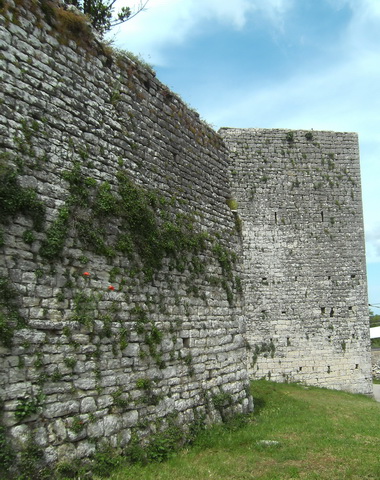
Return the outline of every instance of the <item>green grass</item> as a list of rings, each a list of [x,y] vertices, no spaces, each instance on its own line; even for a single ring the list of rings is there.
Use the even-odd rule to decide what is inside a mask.
[[[223,480],[245,480],[249,479],[276,480],[304,479],[309,480],[378,480],[380,476],[379,442],[380,426],[380,404],[365,396],[291,384],[279,384],[263,381],[252,382],[252,393],[255,399],[256,411],[247,424],[238,429],[224,426],[217,426],[203,433],[193,446],[174,455],[164,463],[154,463],[143,466],[136,465],[122,467],[109,476],[111,480],[131,479],[136,480],[204,480],[208,479]],[[277,442],[269,445],[264,442],[268,440]]]

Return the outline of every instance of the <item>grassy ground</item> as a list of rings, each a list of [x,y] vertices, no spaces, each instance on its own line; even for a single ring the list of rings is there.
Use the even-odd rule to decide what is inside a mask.
[[[264,381],[252,382],[252,393],[255,399],[256,412],[247,424],[238,429],[218,426],[203,434],[192,447],[174,455],[164,463],[141,466],[136,465],[122,468],[111,475],[111,480],[204,480],[208,479],[223,480],[285,480],[296,479],[319,480],[380,480],[380,404],[364,396],[290,384],[278,384]]]

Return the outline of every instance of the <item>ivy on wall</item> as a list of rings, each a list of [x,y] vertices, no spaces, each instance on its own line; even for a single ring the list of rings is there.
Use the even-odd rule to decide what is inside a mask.
[[[17,127],[12,123],[13,138],[9,139],[5,153],[0,154],[0,227],[4,233],[0,237],[0,251],[7,259],[7,267],[0,270],[0,341],[15,354],[19,376],[32,379],[31,388],[22,386],[16,404],[3,413],[5,417],[11,413],[19,424],[28,429],[33,444],[34,432],[51,400],[46,401],[51,382],[60,382],[70,389],[69,394],[74,401],[80,392],[74,381],[84,368],[93,389],[93,399],[104,392],[104,363],[131,357],[144,377],[129,385],[120,382],[107,389],[112,399],[108,412],[117,414],[133,409],[143,412],[170,394],[159,381],[160,371],[169,364],[179,366],[184,376],[195,377],[197,360],[190,350],[190,338],[181,338],[182,323],[207,299],[208,288],[227,300],[232,307],[236,294],[242,294],[240,280],[236,275],[236,255],[228,244],[230,232],[225,230],[226,235],[204,230],[205,225],[185,207],[184,190],[178,191],[180,198],[140,185],[123,166],[129,162],[120,157],[111,174],[108,168],[98,170],[93,165],[99,161],[87,145],[76,146],[70,138],[50,148],[51,128],[51,113],[27,111]],[[47,0],[42,0],[24,9],[35,14],[37,29],[44,30],[45,20],[51,26],[57,50],[73,39],[89,53],[94,46],[84,18],[78,18]],[[149,91],[149,79],[141,68],[119,56],[111,58],[110,52],[98,45],[103,65],[114,62],[130,77],[127,87],[138,103],[145,97],[138,86],[142,82]],[[168,95],[165,101],[172,110],[172,121],[180,122],[195,135],[197,144],[214,143],[217,137],[210,132],[205,136],[206,128],[186,112],[186,107]],[[86,434],[91,423],[99,420],[93,413],[70,412],[62,416],[69,439]],[[208,408],[213,412],[230,408],[232,400],[211,401],[211,392],[194,409],[194,416]],[[19,4],[28,5],[29,0],[22,0],[13,7],[0,0],[0,10],[6,14],[6,22],[17,23]],[[108,101],[112,108],[120,107],[124,92],[116,81]],[[162,455],[162,442],[168,442],[167,433],[157,427],[157,452],[151,456]],[[141,166],[140,146],[131,140],[127,142],[136,157],[136,165]],[[61,162],[53,172],[49,156],[55,147]],[[28,315],[37,325],[36,334],[28,330]],[[65,194],[50,192],[54,184],[65,187]],[[52,329],[46,336],[39,324],[45,321]],[[56,351],[49,356],[47,342],[56,342]],[[22,74],[24,79],[32,66],[32,57]],[[0,446],[7,435],[0,425]],[[17,266],[27,266],[18,278]],[[101,161],[106,157],[99,141]],[[150,173],[159,174],[158,167],[153,165]],[[164,296],[170,291],[170,308]],[[62,350],[66,353],[63,360],[57,359]],[[15,336],[15,329],[26,329]],[[48,66],[55,64],[53,54]],[[128,112],[132,124],[134,113]],[[22,305],[21,293],[27,298]],[[188,428],[195,431],[197,423]],[[21,283],[20,291],[14,287]],[[108,284],[103,277],[108,274]]]

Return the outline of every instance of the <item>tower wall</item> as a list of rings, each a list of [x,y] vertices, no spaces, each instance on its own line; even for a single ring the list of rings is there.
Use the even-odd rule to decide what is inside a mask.
[[[245,298],[248,338],[250,344],[249,367],[252,378],[266,377],[278,381],[296,381],[355,392],[372,393],[366,274],[359,160],[358,137],[353,133],[226,128],[220,131],[230,151],[230,175],[233,194],[238,202],[238,215],[242,222],[243,251],[245,271]]]

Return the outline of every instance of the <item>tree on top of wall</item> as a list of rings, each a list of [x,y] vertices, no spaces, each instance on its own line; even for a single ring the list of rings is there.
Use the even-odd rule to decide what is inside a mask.
[[[380,326],[380,314],[375,314],[371,309],[369,312],[370,323],[370,327],[375,327]]]
[[[137,5],[132,8],[125,6],[121,8],[119,12],[115,13],[115,7],[114,7],[116,0],[68,0],[68,3],[74,6],[89,17],[94,28],[102,35],[103,35],[113,27],[121,24],[131,19],[144,10],[149,1],[150,0],[141,0]]]
[[[369,312],[370,324],[370,328],[380,326],[380,315],[378,314],[374,314],[374,313],[371,309]],[[372,348],[380,348],[380,338],[372,338],[371,340],[371,344]]]

